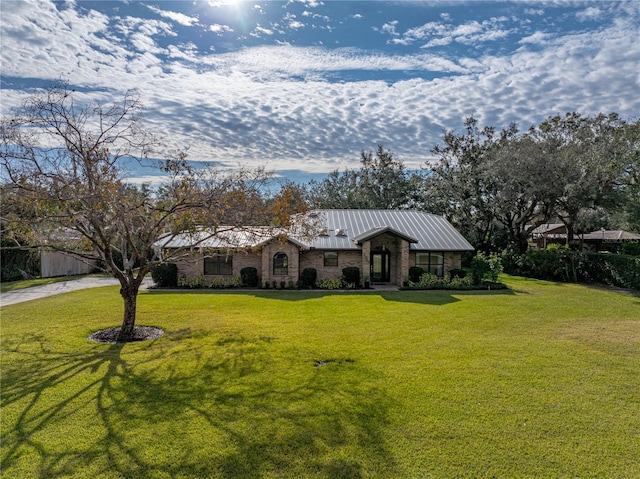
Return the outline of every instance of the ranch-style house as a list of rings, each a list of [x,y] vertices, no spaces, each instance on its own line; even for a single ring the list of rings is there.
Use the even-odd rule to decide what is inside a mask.
[[[207,279],[240,276],[240,271],[247,266],[256,268],[262,283],[298,281],[304,268],[316,268],[318,279],[340,279],[344,267],[359,267],[361,279],[368,278],[372,284],[402,285],[404,279],[408,277],[410,266],[417,266],[442,277],[448,270],[461,268],[461,253],[475,249],[444,217],[416,210],[342,210],[313,210],[304,217],[313,224],[312,234],[288,234],[266,227],[222,228],[214,235],[207,230],[168,236],[159,241],[156,246],[162,249],[181,249],[188,253],[177,263],[179,276],[190,277],[203,276]]]

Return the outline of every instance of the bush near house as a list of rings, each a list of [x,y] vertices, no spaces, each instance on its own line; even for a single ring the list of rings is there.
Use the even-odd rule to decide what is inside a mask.
[[[242,285],[242,281],[240,277],[224,278],[213,278],[208,280],[202,275],[191,278],[189,278],[182,276],[178,279],[178,287],[190,289],[201,289],[205,288],[214,289],[238,288]]]
[[[357,267],[347,267],[342,269],[342,276],[343,280],[346,285],[352,285],[352,287],[358,287],[360,284],[360,269]]]
[[[253,267],[246,267],[241,269],[240,275],[242,282],[242,286],[251,287],[257,287],[259,281],[257,268]]]
[[[178,287],[178,269],[176,264],[170,263],[160,264],[156,266],[152,269],[151,274],[153,280],[157,287]]]
[[[317,278],[317,270],[314,268],[306,268],[302,270],[301,279],[303,286],[307,288],[311,288],[315,286]]]
[[[411,266],[409,269],[409,280],[412,282],[417,283],[425,272],[423,268],[416,266]]]
[[[454,276],[449,272],[445,274],[441,279],[434,274],[428,272],[421,275],[418,281],[414,282],[410,280],[406,281],[405,286],[400,289],[417,290],[493,290],[507,289],[506,285],[497,281],[491,281],[485,280],[475,283],[472,275],[467,275],[462,277],[458,276]]]

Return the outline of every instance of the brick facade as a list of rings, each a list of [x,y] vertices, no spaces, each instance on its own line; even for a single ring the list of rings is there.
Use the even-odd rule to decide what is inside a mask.
[[[261,250],[251,251],[236,251],[233,255],[233,275],[205,276],[208,280],[215,277],[226,278],[240,276],[240,271],[246,267],[256,267],[262,285],[276,281],[278,285],[281,281],[297,283],[304,268],[316,268],[318,279],[340,279],[343,268],[356,266],[360,269],[362,279],[371,276],[371,252],[386,251],[390,256],[390,284],[402,285],[404,280],[408,275],[409,267],[416,265],[416,252],[409,249],[409,243],[404,239],[388,234],[384,234],[363,243],[361,250],[338,250],[338,266],[324,266],[324,250],[301,250],[298,246],[290,242],[272,241],[264,245]],[[179,276],[196,277],[204,274],[204,253],[194,252],[177,264]],[[273,257],[279,253],[286,253],[288,262],[288,271],[286,275],[273,275]],[[461,268],[461,252],[446,252],[444,256],[444,271]]]

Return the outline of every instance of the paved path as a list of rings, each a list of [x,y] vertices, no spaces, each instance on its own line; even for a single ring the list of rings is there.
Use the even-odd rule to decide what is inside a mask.
[[[119,285],[119,282],[115,278],[103,276],[87,277],[39,286],[1,293],[0,294],[0,306],[4,306],[8,305],[41,298],[82,289],[106,286]],[[149,277],[145,279],[140,289],[144,289],[153,283]]]

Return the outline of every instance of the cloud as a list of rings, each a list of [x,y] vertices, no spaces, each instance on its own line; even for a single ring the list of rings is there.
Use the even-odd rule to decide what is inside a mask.
[[[519,44],[536,44],[541,45],[546,43],[548,39],[552,37],[552,35],[538,31],[530,35],[519,40]]]
[[[170,11],[160,9],[151,5],[146,5],[148,9],[161,16],[168,19],[172,20],[181,25],[186,26],[190,26],[197,25],[200,20],[196,17],[192,17],[185,15],[181,13]]]
[[[274,34],[274,31],[270,29],[263,27],[259,24],[257,24],[253,32],[250,33],[251,36],[258,37],[262,34],[270,36]]]
[[[111,18],[90,9],[60,8],[45,1],[3,3],[1,62],[3,66],[2,113],[19,104],[26,92],[11,85],[11,78],[49,81],[63,76],[79,86],[80,100],[120,99],[122,92],[135,85],[140,89],[146,106],[144,126],[166,142],[166,147],[189,147],[189,159],[218,161],[228,165],[263,166],[277,170],[302,169],[315,173],[359,165],[359,151],[373,149],[379,142],[392,149],[409,167],[419,167],[442,136],[443,129],[460,128],[465,117],[473,113],[484,123],[501,128],[516,120],[524,128],[554,114],[577,110],[586,115],[616,111],[626,118],[640,112],[638,65],[639,54],[637,13],[621,15],[597,29],[573,32],[525,31],[515,49],[448,56],[422,51],[400,55],[356,48],[333,49],[290,45],[251,47],[220,54],[199,51],[197,44],[175,34],[173,22],[124,16]],[[423,46],[459,41],[485,41],[512,29],[506,20],[498,18],[455,25],[448,22],[429,22],[392,38]],[[393,81],[332,81],[334,77],[351,71],[394,72],[402,79]],[[257,26],[255,35],[273,35],[277,28]]]
[[[396,31],[396,26],[400,23],[396,20],[392,21],[384,24],[383,25],[380,29],[381,32],[387,33],[391,35],[397,36],[398,34]]]
[[[581,21],[587,21],[596,19],[600,18],[603,14],[603,12],[600,8],[596,7],[589,7],[584,10],[576,13],[576,18]]]
[[[209,30],[219,35],[222,35],[223,33],[232,32],[234,31],[230,26],[226,25],[217,24],[213,24],[209,26]]]
[[[391,42],[396,44],[409,45],[426,41],[422,46],[424,48],[447,45],[455,41],[464,44],[474,44],[497,40],[505,37],[511,33],[511,29],[504,29],[500,26],[510,20],[506,17],[493,17],[487,20],[481,22],[475,21],[471,21],[458,25],[454,25],[449,22],[450,17],[447,13],[440,16],[447,22],[429,22],[417,27],[411,28],[405,31],[400,38],[392,39]],[[397,35],[395,32],[386,32]]]

